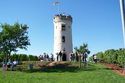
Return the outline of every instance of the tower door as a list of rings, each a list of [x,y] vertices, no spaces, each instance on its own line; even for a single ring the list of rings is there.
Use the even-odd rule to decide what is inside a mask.
[[[63,53],[62,61],[66,61],[66,53]]]

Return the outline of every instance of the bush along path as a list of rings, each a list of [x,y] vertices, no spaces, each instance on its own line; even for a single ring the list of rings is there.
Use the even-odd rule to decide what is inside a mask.
[[[107,64],[111,67],[111,63],[112,64],[116,64],[112,67],[119,66],[119,69],[122,71],[120,72],[124,72],[121,74],[124,74],[125,68],[125,49],[117,49],[119,50],[112,49],[108,49],[110,50],[106,50],[105,52],[99,52],[95,54],[97,56],[98,60],[98,62]],[[92,57],[91,55],[90,60],[93,61],[93,56]],[[106,64],[106,66],[107,66],[107,65]],[[117,68],[116,67],[116,69],[117,69]],[[109,65],[109,64],[110,64],[110,65]]]

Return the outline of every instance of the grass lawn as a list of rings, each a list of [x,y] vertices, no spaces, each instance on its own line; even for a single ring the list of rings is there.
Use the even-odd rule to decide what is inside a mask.
[[[0,83],[125,83],[125,77],[123,77],[119,75],[111,70],[99,64],[89,64],[87,68],[83,70],[83,69],[80,70],[76,68],[71,68],[67,69],[69,68],[57,69],[56,73],[52,68],[51,68],[46,71],[39,71],[30,73],[30,72],[11,71],[8,71],[4,72],[0,70]]]

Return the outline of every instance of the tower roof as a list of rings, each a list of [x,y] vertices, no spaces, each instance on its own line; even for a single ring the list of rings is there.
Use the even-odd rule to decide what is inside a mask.
[[[72,22],[72,18],[71,15],[65,14],[56,14],[54,17],[55,20],[57,18],[63,20],[68,20]]]

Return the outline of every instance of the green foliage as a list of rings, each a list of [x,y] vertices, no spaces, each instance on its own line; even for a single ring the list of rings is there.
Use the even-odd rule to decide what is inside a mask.
[[[0,32],[0,52],[3,52],[6,56],[7,59],[11,54],[11,52],[15,52],[18,51],[17,48],[23,49],[27,49],[27,45],[30,45],[28,37],[27,33],[28,35],[27,28],[28,30],[28,26],[24,24],[24,25],[17,23],[13,24],[15,25],[3,24],[2,23],[0,27],[2,30]]]
[[[117,53],[118,57],[117,58],[117,62],[119,65],[124,66],[125,64],[125,49],[123,50],[124,49],[120,49]]]
[[[84,65],[85,68],[87,60],[86,59],[88,54],[90,54],[90,51],[88,49],[88,44],[82,43],[84,44],[79,47],[80,48],[76,47],[74,48],[75,50],[75,55],[76,53],[78,57],[79,55],[79,68],[81,68],[82,64],[81,66],[82,63],[81,62],[84,61],[85,62]],[[82,61],[81,60],[82,58]]]
[[[125,64],[125,49],[113,50],[115,49],[109,49],[111,50],[107,50],[104,52],[99,52],[96,54],[99,60],[99,62],[104,62],[109,63],[116,64],[120,66],[124,66]],[[92,56],[91,55],[90,60],[92,60]]]
[[[99,61],[102,62],[104,62],[104,60],[102,59],[104,56],[102,52],[100,52],[95,55],[97,56]],[[93,58],[92,57],[92,59],[93,59]]]
[[[15,54],[11,55],[11,57],[12,60],[21,61],[38,61],[38,60],[37,56],[32,55],[20,54]]]
[[[4,53],[1,52],[0,55],[0,62],[2,62],[4,58]]]
[[[13,61],[38,61],[38,60],[37,56],[32,55],[20,54],[12,54],[12,56],[11,54],[9,58]],[[2,62],[5,58],[4,57],[4,53],[0,53],[0,62]]]
[[[29,56],[29,61],[37,61],[38,60],[37,56],[29,55],[28,58]]]
[[[83,42],[83,46],[82,44],[79,48],[77,47],[73,48],[75,49],[75,53],[76,52],[81,55],[81,54],[85,55],[86,54],[90,54],[90,51],[88,49],[88,44],[84,44]]]

